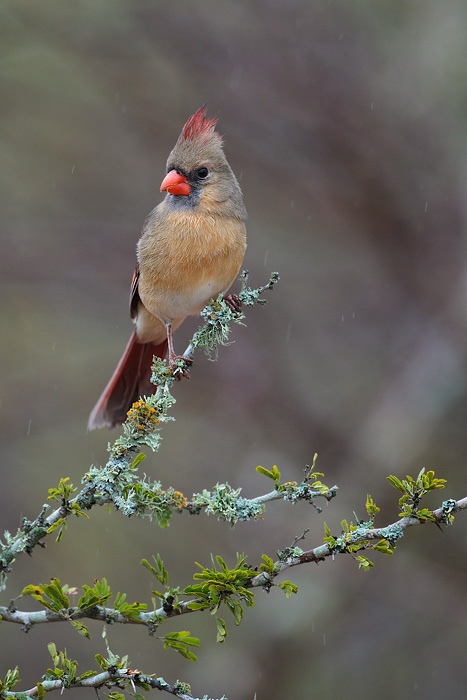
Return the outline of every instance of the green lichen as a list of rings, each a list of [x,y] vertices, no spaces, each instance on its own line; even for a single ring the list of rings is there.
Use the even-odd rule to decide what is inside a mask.
[[[232,527],[240,520],[256,519],[262,516],[264,509],[264,505],[257,501],[244,498],[240,496],[241,488],[234,489],[227,483],[215,485],[212,491],[205,490],[201,493],[197,493],[193,495],[193,503],[195,507],[203,508],[207,515],[217,515],[219,520],[224,520],[230,523]]]

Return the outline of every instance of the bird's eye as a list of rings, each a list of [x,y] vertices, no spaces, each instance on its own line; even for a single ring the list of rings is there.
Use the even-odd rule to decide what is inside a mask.
[[[200,179],[206,179],[209,174],[209,171],[207,167],[199,167],[197,171],[197,177]]]

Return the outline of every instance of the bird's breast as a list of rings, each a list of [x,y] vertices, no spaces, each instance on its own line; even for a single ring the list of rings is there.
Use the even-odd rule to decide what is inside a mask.
[[[190,315],[197,314],[211,298],[226,292],[238,274],[245,252],[245,228],[243,222],[236,219],[205,215],[170,213],[163,212],[149,221],[138,245],[138,257],[140,268],[139,293],[143,303],[150,312],[166,323]]]

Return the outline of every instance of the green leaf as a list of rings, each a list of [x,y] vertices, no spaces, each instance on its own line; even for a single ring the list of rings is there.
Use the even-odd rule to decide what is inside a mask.
[[[355,557],[355,559],[359,564],[359,569],[361,569],[365,571],[367,571],[374,566],[373,562],[372,562],[366,557],[362,555],[358,555],[360,556]]]
[[[274,477],[271,471],[261,466],[257,466],[256,469],[257,472],[274,480]]]
[[[84,679],[95,675],[95,671],[91,670],[89,670],[80,675],[76,680],[76,681],[80,681]]]
[[[367,513],[370,519],[373,520],[375,516],[380,510],[380,508],[376,506],[376,505],[372,498],[369,494],[367,494],[367,498],[365,506],[366,508]]]
[[[221,618],[217,617],[216,616],[217,632],[217,641],[218,643],[222,643],[224,642],[226,638],[228,633],[227,632],[225,622]]]
[[[36,687],[37,689],[37,696],[38,700],[42,700],[44,697],[46,693],[45,689],[43,684],[39,682]]]
[[[168,583],[168,574],[165,568],[162,560],[159,553],[157,555],[156,562],[160,573],[159,575],[159,579],[162,584],[165,585]]]
[[[332,535],[330,530],[326,522],[323,523],[325,536],[323,539],[323,542],[328,544],[331,549],[335,545],[336,541],[336,540]]]
[[[296,594],[298,591],[298,586],[289,581],[284,581],[279,584],[278,584],[280,589],[281,588],[285,593],[287,598],[291,598],[292,593]]]
[[[265,554],[262,555],[263,564],[260,565],[260,570],[264,571],[268,573],[272,573],[274,569],[274,562],[272,558]]]
[[[2,691],[10,691],[17,685],[22,681],[19,677],[19,670],[17,666],[13,669],[8,669],[5,676],[4,680],[0,682],[0,697],[2,697]]]
[[[69,599],[64,591],[58,578],[52,578],[50,584],[42,584],[43,591],[49,598],[52,601],[53,605],[48,607],[57,611],[68,608],[70,603]]]
[[[78,608],[83,611],[97,605],[103,605],[108,601],[111,596],[111,591],[106,579],[104,578],[101,580],[97,580],[92,588],[86,585],[83,586],[84,593],[78,601]]]
[[[276,465],[274,465],[271,471],[261,466],[256,466],[256,471],[260,474],[266,476],[274,481],[277,488],[279,483],[281,474]]]
[[[177,649],[178,653],[185,658],[190,661],[195,662],[197,659],[196,655],[192,652],[190,651],[186,648],[179,648],[181,649]]]
[[[78,621],[72,619],[71,624],[76,630],[77,630],[79,634],[89,639],[91,638],[88,628],[82,623]]]
[[[227,573],[229,570],[226,564],[220,555],[216,555],[216,561],[224,573]]]
[[[184,657],[191,661],[196,661],[196,656],[187,648],[190,646],[199,647],[199,639],[190,636],[189,631],[183,631],[167,634],[163,639],[164,645],[164,649],[170,648],[176,651]]]
[[[158,578],[158,572],[147,560],[143,558],[140,563],[143,566],[152,574],[157,578]]]
[[[373,547],[374,550],[387,555],[393,555],[394,551],[394,550],[391,546],[385,539],[381,540],[375,545]]]
[[[65,519],[63,518],[61,518],[58,520],[49,527],[47,531],[47,535],[51,533],[65,523]]]
[[[71,483],[68,484],[69,478],[61,478],[59,483],[58,488],[52,488],[48,490],[49,495],[48,500],[61,500],[68,501],[70,497],[75,490],[73,484]]]
[[[108,663],[106,659],[99,654],[95,654],[95,659],[99,666],[105,671],[106,671],[108,667]]]
[[[417,477],[416,482],[419,483],[421,479],[425,472],[425,468],[422,468],[419,473]],[[408,476],[407,478],[410,479],[412,478]]]
[[[386,477],[387,481],[395,488],[403,493],[406,493],[406,489],[400,480],[396,477],[392,475]]]
[[[426,508],[422,509],[419,509],[414,515],[421,520],[428,520],[435,521],[436,519],[433,515],[432,511]]]
[[[131,468],[134,469],[145,459],[146,459],[146,455],[143,453],[139,453],[135,458],[132,464]]]
[[[234,616],[235,620],[235,625],[240,625],[243,619],[243,609],[241,603],[237,600],[233,599],[226,602],[227,606],[231,611]]]
[[[35,585],[30,584],[23,588],[23,589],[20,595],[20,596],[33,595],[37,595],[42,592],[42,590],[39,586],[35,586]]]
[[[181,641],[185,644],[193,646],[199,647],[199,638],[191,637],[189,631],[178,631],[180,632],[168,633],[163,639],[170,642],[175,641]]]

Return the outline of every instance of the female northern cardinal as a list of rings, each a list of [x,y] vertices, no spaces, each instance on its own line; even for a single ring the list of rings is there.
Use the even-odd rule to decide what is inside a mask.
[[[224,155],[221,138],[215,130],[216,119],[207,119],[203,106],[187,121],[167,162],[167,173],[159,190],[167,192],[165,199],[148,215],[137,248],[137,265],[133,278],[130,297],[130,312],[136,327],[115,372],[90,415],[88,428],[111,427],[124,421],[131,405],[142,395],[151,393],[156,389],[150,382],[152,356],[164,358],[168,348],[170,368],[174,370],[177,357],[173,348],[172,333],[188,315],[197,315],[210,299],[226,293],[239,271],[246,249],[245,210],[239,185]]]

